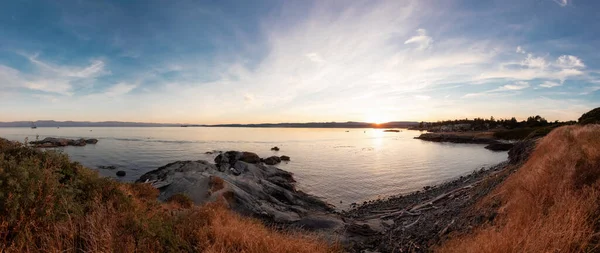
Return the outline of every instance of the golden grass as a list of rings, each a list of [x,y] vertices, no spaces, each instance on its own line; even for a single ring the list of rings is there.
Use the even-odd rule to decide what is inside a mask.
[[[277,232],[262,225],[259,221],[239,216],[218,203],[202,206],[191,205],[189,198],[177,195],[165,203],[159,203],[156,199],[158,191],[149,185],[119,183],[109,179],[98,177],[96,173],[71,161],[64,155],[52,152],[43,152],[15,143],[0,139],[0,252],[249,252],[341,252],[339,245],[331,245],[311,235]]]
[[[594,252],[599,250],[598,241],[600,210],[600,151],[600,125],[589,125],[587,126],[570,126],[558,128],[542,139],[526,163],[480,203],[480,207],[490,206],[495,202],[501,204],[494,224],[488,224],[478,228],[471,234],[451,239],[435,250],[442,252]]]

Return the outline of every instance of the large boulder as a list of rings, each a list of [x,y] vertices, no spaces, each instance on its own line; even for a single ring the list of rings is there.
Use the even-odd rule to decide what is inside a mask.
[[[85,139],[81,138],[80,139],[72,140],[68,140],[68,145],[73,146],[85,146],[87,144]]]
[[[96,144],[98,141],[98,139],[91,138],[93,139],[88,139],[84,141],[88,144]]]
[[[310,218],[317,214],[328,214],[333,210],[331,206],[320,200],[295,189],[295,182],[291,173],[274,167],[242,161],[238,159],[230,168],[223,170],[217,166],[206,161],[180,161],[171,163],[142,175],[136,182],[150,183],[160,190],[159,200],[165,201],[175,194],[184,194],[191,198],[195,204],[202,204],[222,199],[234,210],[240,213],[267,220],[271,222],[293,224]],[[231,153],[223,157],[228,157]],[[224,161],[222,157],[219,161]]]
[[[268,165],[275,165],[280,163],[281,162],[281,158],[277,156],[273,156],[269,157],[263,160],[264,163]]]
[[[261,162],[260,158],[257,154],[250,152],[227,151],[215,157],[214,161],[219,167],[223,167],[227,169],[232,166],[238,161],[242,161],[247,163],[251,163],[255,164]]]

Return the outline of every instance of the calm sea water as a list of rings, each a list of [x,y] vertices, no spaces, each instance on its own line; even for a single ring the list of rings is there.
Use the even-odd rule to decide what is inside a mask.
[[[482,167],[497,164],[507,158],[507,152],[494,152],[484,149],[484,145],[439,143],[421,141],[412,138],[419,135],[419,131],[385,132],[379,129],[313,129],[291,128],[198,128],[194,127],[126,128],[89,128],[0,128],[0,137],[21,141],[27,137],[33,141],[38,134],[40,139],[47,137],[84,138],[96,138],[100,141],[95,145],[59,148],[73,159],[91,168],[112,165],[127,172],[127,176],[117,180],[134,181],[145,173],[173,161],[182,160],[213,160],[215,155],[208,155],[204,152],[215,150],[234,150],[255,152],[262,157],[274,155],[289,155],[292,161],[278,165],[281,169],[293,172],[301,190],[320,197],[341,208],[345,208],[352,202],[360,203],[366,200],[419,190],[424,186],[440,183],[471,172]],[[98,169],[100,175],[117,178],[114,170]],[[281,149],[278,153],[269,149],[276,145]]]

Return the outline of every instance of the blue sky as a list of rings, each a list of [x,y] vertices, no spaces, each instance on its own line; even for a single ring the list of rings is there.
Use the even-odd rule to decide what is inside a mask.
[[[472,117],[525,117],[538,114],[552,120],[575,120],[583,113],[600,105],[600,2],[591,0],[524,0],[366,1],[16,1],[0,1],[0,121],[51,119],[102,121],[106,120],[193,123],[247,123],[270,122],[432,120]]]

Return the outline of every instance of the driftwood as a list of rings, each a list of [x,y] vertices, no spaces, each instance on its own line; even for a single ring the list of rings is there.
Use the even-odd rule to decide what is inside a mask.
[[[357,220],[366,220],[378,218],[384,219],[389,218],[398,218],[410,216],[417,216],[421,215],[421,212],[413,212],[405,210],[400,210],[393,212],[383,213],[362,217]]]
[[[377,210],[373,210],[369,212],[371,213],[375,213],[377,214],[382,213],[384,214],[398,211],[402,210],[404,210],[399,208],[395,208],[393,209],[389,209]]]
[[[418,217],[417,220],[416,220],[412,223],[403,227],[406,229],[407,229],[418,223],[421,217]]]
[[[454,225],[452,224],[456,221],[455,220],[454,218],[447,226],[438,233],[438,236],[444,235],[447,232],[451,225]]]

